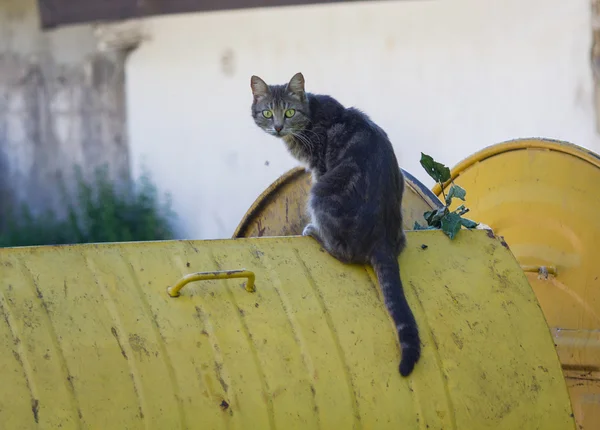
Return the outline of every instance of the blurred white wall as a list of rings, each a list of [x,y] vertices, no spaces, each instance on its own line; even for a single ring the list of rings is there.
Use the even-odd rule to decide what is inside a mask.
[[[38,2],[34,0],[0,0],[0,219],[11,208],[26,203],[34,213],[42,213],[51,208],[58,216],[66,216],[65,196],[59,191],[64,183],[71,192],[77,185],[74,166],[80,166],[85,178],[92,179],[95,168],[108,164],[108,172],[120,187],[129,183],[130,163],[126,137],[124,90],[124,58],[115,52],[99,52],[93,26],[87,24],[62,27],[47,31],[40,30]]]
[[[600,152],[600,140],[595,130],[592,72],[590,67],[591,17],[589,0],[435,0],[429,1],[391,1],[194,14],[153,18],[143,23],[151,38],[132,54],[127,65],[128,118],[134,174],[145,164],[163,191],[170,191],[179,220],[179,237],[198,239],[229,237],[251,203],[274,179],[297,164],[285,151],[282,143],[258,130],[250,118],[250,75],[257,74],[270,83],[285,83],[296,71],[303,71],[308,91],[329,93],[345,104],[360,107],[389,133],[402,165],[429,186],[433,184],[418,164],[421,150],[450,166],[485,146],[514,138],[538,136],[563,139]]]

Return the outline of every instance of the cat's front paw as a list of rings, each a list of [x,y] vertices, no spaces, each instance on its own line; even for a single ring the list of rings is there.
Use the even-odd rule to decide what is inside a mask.
[[[310,223],[308,224],[307,224],[302,233],[302,236],[316,236],[317,230],[314,224]]]

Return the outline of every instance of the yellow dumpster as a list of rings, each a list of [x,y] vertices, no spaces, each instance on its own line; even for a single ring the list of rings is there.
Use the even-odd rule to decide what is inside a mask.
[[[372,271],[363,266],[344,265],[322,251],[314,240],[304,237],[252,238],[206,241],[177,241],[0,249],[0,422],[5,429],[176,429],[533,429],[556,430],[576,428],[567,391],[552,337],[531,287],[512,254],[499,240],[484,231],[464,231],[452,242],[440,231],[408,232],[408,245],[400,260],[408,298],[420,327],[423,344],[423,357],[409,378],[402,378],[396,369],[400,353],[393,324],[385,309]]]
[[[233,234],[233,238],[247,237],[280,236],[300,235],[309,221],[306,209],[306,202],[311,184],[311,174],[302,167],[297,167],[284,174],[272,184],[259,196],[246,213]],[[430,210],[440,207],[441,203],[437,196],[428,189],[407,171],[402,170],[405,180],[405,191],[403,199],[403,223],[405,229],[412,229],[415,221],[424,223],[423,213]]]
[[[566,377],[579,427],[586,430],[600,429],[600,250],[600,157],[588,150],[569,143],[545,139],[520,139],[488,147],[464,160],[451,170],[451,176],[455,183],[467,189],[466,204],[471,210],[468,217],[491,226],[495,233],[504,237],[524,271],[536,294],[552,332]],[[441,187],[437,186],[432,189],[437,196],[441,195]]]

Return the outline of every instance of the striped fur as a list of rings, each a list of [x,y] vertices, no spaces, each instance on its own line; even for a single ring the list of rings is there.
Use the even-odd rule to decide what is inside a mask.
[[[346,108],[330,96],[305,93],[303,75],[298,73],[285,85],[268,85],[255,75],[250,79],[253,94],[252,115],[256,124],[266,132],[282,139],[292,155],[310,169],[313,179],[308,205],[311,221],[304,229],[303,235],[313,237],[334,257],[345,263],[371,264],[377,276],[387,309],[396,326],[402,351],[399,369],[401,375],[408,376],[419,359],[421,348],[417,324],[404,294],[397,258],[405,246],[405,236],[402,227],[401,203],[404,190],[404,180],[387,134],[366,115],[355,108]],[[285,112],[294,111],[293,116],[287,118]]]

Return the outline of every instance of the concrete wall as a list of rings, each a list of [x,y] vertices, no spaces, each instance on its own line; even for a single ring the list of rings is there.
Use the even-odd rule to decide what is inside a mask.
[[[127,64],[127,86],[132,162],[135,169],[145,163],[163,189],[172,192],[175,211],[180,215],[179,236],[191,238],[228,237],[257,195],[283,172],[297,164],[287,153],[281,143],[257,129],[250,118],[250,76],[256,73],[270,82],[285,82],[298,70],[305,74],[308,91],[329,93],[345,104],[359,106],[388,131],[403,166],[428,185],[432,184],[419,165],[420,150],[450,165],[486,146],[513,138],[539,136],[563,139],[600,152],[600,141],[595,129],[592,74],[590,66],[591,29],[590,0],[457,0],[453,1],[391,1],[185,15],[154,18],[143,23],[150,38],[130,58]]]
[[[127,182],[129,177],[129,163],[125,121],[124,77],[124,56],[118,53],[103,54],[98,52],[92,26],[77,26],[44,33],[40,32],[36,0],[1,0],[0,5],[0,208],[22,201],[29,203],[34,210],[53,209],[61,214],[61,197],[58,191],[59,181],[64,180],[70,187],[73,183],[73,166],[79,164],[87,175],[100,165],[108,163],[112,177]]]

